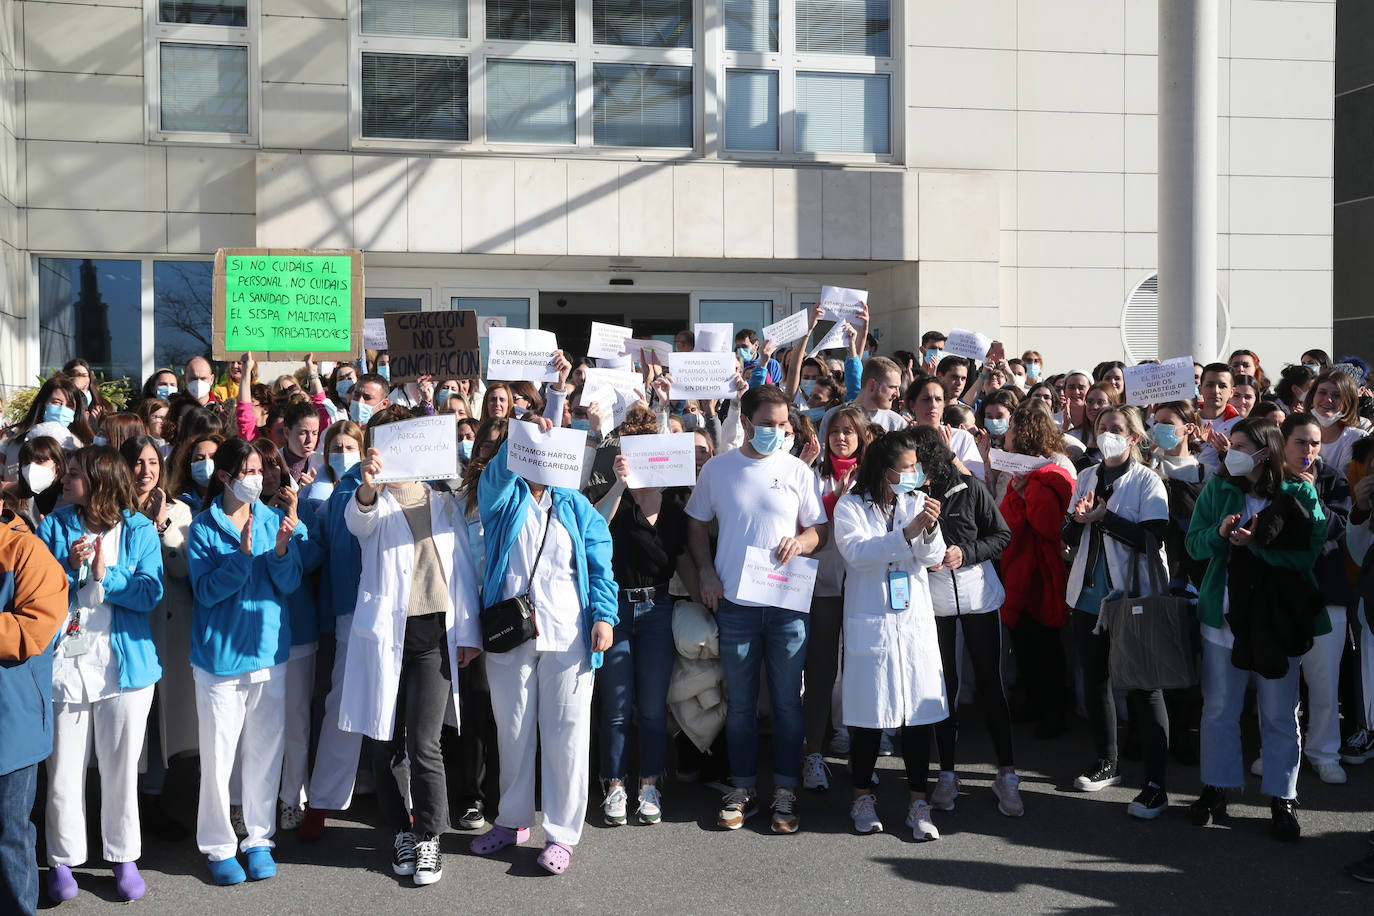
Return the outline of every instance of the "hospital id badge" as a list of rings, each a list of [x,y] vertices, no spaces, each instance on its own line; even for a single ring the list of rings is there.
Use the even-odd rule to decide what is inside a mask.
[[[83,634],[66,637],[62,643],[64,657],[73,658],[86,654],[90,650],[89,637]]]
[[[909,577],[907,572],[903,570],[889,570],[887,574],[889,599],[890,606],[894,610],[905,610],[909,608],[910,595],[909,590]]]

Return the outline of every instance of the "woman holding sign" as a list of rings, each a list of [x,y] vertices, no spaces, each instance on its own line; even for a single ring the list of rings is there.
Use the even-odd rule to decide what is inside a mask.
[[[522,599],[533,604],[538,634],[510,648],[488,653],[486,659],[500,755],[500,808],[492,829],[472,843],[473,852],[484,856],[527,840],[535,814],[535,740],[542,750],[542,805],[546,843],[538,861],[549,872],[562,875],[570,865],[572,848],[580,839],[586,812],[593,674],[612,643],[619,593],[611,568],[612,545],[605,520],[578,490],[549,486],[517,475],[508,468],[508,440],[483,469],[478,485],[479,510],[488,545],[482,599],[484,618],[495,619],[498,610]],[[553,422],[541,417],[535,421],[541,434],[553,429]]]
[[[851,491],[836,503],[832,525],[837,546],[845,562],[843,716],[851,736],[850,762],[854,785],[851,815],[857,833],[881,832],[871,781],[883,729],[899,728],[909,790],[907,823],[918,841],[939,839],[927,798],[932,725],[948,715],[937,633],[926,570],[941,563],[948,549],[939,528],[940,502],[916,492],[927,476],[918,460],[912,431],[891,432],[869,444]]]

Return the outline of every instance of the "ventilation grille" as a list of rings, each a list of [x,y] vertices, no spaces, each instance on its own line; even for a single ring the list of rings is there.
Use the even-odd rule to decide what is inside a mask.
[[[1160,354],[1159,349],[1159,328],[1158,273],[1145,278],[1132,289],[1123,307],[1121,322],[1121,333],[1127,359],[1131,363],[1181,356],[1186,354]],[[1217,343],[1219,353],[1227,352],[1231,328],[1228,306],[1218,293],[1217,302]],[[1215,354],[1192,354],[1194,358],[1208,363]]]

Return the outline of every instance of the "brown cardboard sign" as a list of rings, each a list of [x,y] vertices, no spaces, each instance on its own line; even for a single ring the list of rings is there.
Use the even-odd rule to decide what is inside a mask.
[[[391,383],[396,384],[413,381],[422,376],[431,376],[437,381],[452,379],[477,379],[482,376],[477,312],[470,310],[410,311],[384,314]]]

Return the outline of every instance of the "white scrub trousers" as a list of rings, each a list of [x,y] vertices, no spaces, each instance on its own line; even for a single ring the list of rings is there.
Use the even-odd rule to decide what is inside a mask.
[[[308,790],[311,809],[331,811],[345,810],[349,807],[354,790],[361,750],[362,733],[342,731],[339,727],[339,712],[342,699],[344,675],[353,618],[351,613],[337,618],[335,626],[336,640],[335,658],[331,674],[331,687],[325,701],[324,715]]]
[[[280,801],[289,806],[303,805],[306,799],[306,781],[309,774],[309,747],[311,735],[311,707],[318,645],[313,643],[306,646],[293,646],[286,667],[284,747],[280,794]]]

